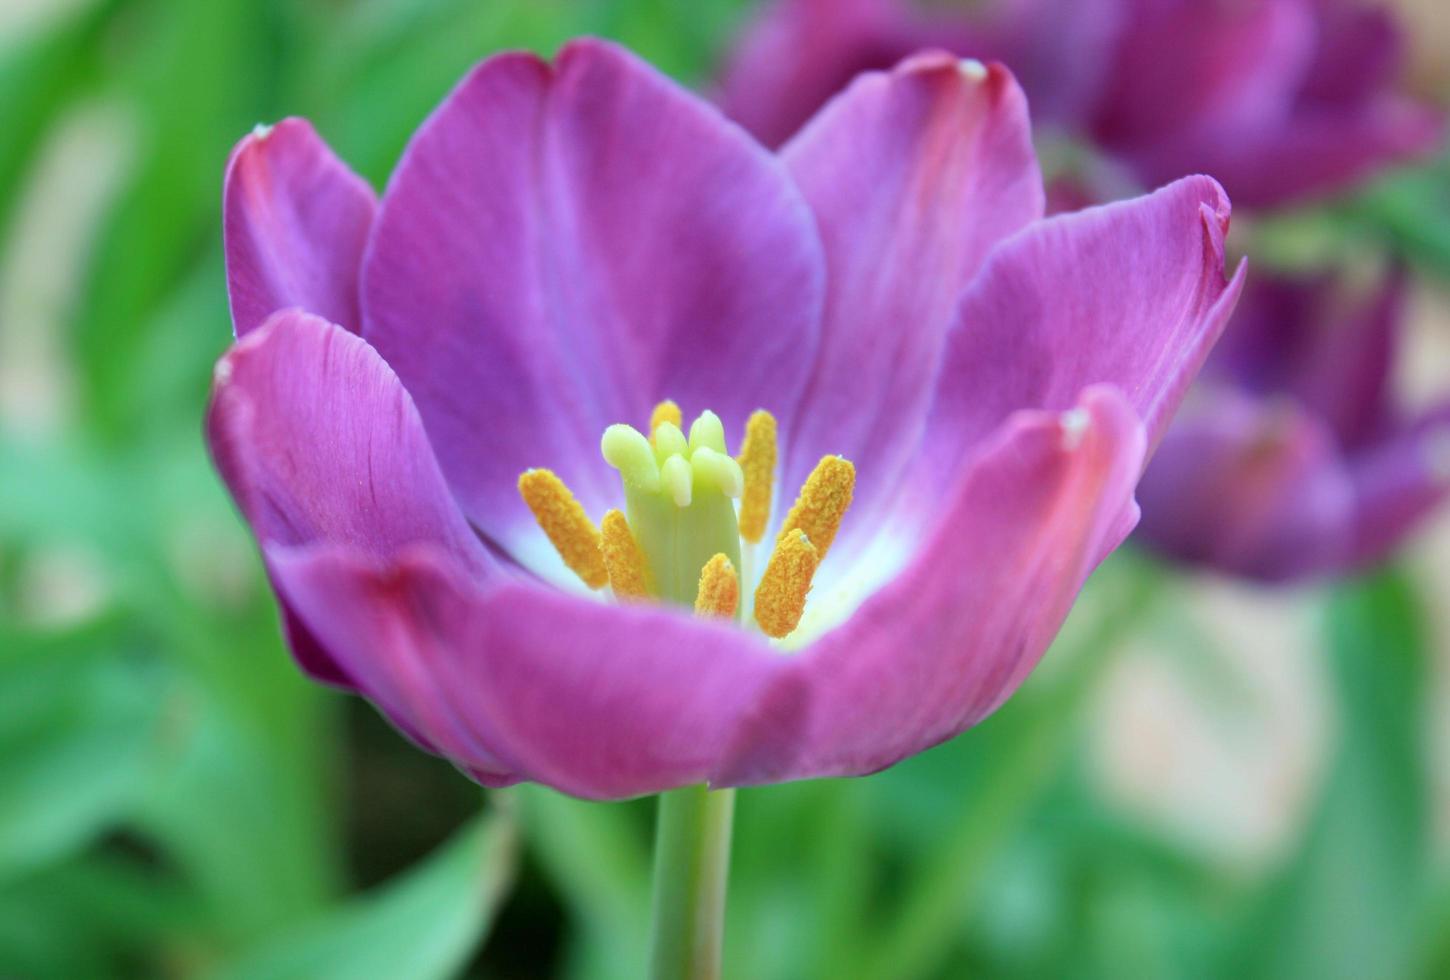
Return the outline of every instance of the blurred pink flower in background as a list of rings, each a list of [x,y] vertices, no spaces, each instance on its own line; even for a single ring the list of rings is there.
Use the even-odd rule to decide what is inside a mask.
[[[778,0],[748,29],[727,68],[722,101],[727,111],[769,144],[781,143],[856,71],[887,65],[911,51],[934,46],[965,56],[1002,60],[1022,79],[1036,118],[1094,146],[1148,188],[1189,173],[1208,173],[1220,180],[1239,206],[1272,207],[1340,191],[1386,167],[1433,151],[1442,133],[1440,115],[1395,93],[1403,62],[1399,32],[1389,11],[1352,0],[993,0],[984,4],[919,5],[906,0]]]
[[[952,736],[986,716],[1024,680],[1055,634],[1086,576],[1134,525],[1133,490],[1144,461],[1228,316],[1243,280],[1223,277],[1229,202],[1214,180],[1191,177],[1144,198],[1047,220],[1023,96],[1006,70],[929,54],[858,80],[777,156],[767,152],[703,102],[614,45],[581,40],[548,64],[528,54],[497,55],[470,73],[413,138],[380,203],[300,119],[243,139],[227,171],[224,226],[237,345],[220,361],[208,430],[215,460],[258,540],[299,662],[314,676],[365,695],[417,741],[490,785],[530,778],[585,797],[625,797],[703,781],[722,786],[873,771]],[[614,422],[642,423],[663,398],[715,412],[731,434],[759,407],[779,418],[783,487],[792,493],[822,456],[839,453],[856,463],[855,500],[810,593],[805,619],[782,649],[755,632],[660,604],[599,602],[567,572],[517,493],[521,471],[551,466],[592,516],[621,504],[620,476],[600,456],[600,434]]]
[[[1450,399],[1417,413],[1402,410],[1393,391],[1395,359],[1403,326],[1403,276],[1391,273],[1366,297],[1353,299],[1333,273],[1313,277],[1253,279],[1239,309],[1139,489],[1144,512],[1138,536],[1166,554],[1241,575],[1276,581],[1340,574],[1372,565],[1387,557],[1450,492]]]

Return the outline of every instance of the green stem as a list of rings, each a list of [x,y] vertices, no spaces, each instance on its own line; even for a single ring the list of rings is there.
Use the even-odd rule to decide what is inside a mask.
[[[712,980],[719,977],[734,796],[734,790],[709,791],[703,783],[660,794],[658,807],[650,975],[655,980]]]

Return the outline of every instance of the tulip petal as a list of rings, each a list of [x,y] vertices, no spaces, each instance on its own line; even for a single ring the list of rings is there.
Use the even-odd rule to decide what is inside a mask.
[[[245,336],[278,310],[299,306],[356,333],[359,329],[358,280],[362,256],[377,205],[373,190],[334,155],[306,120],[291,117],[270,127],[261,127],[238,144],[227,166],[223,201],[223,229],[231,309],[236,337]]]
[[[733,784],[872,772],[952,736],[984,718],[1020,685],[1052,640],[1087,575],[1123,535],[1144,450],[1143,428],[1133,409],[1114,388],[1086,391],[1079,410],[1068,414],[1022,411],[1006,422],[947,492],[938,520],[910,567],[869,599],[844,624],[789,661],[792,670],[777,680],[717,781]]]
[[[904,28],[908,22],[908,10],[897,0],[776,0],[765,5],[759,17],[752,22],[732,52],[723,83],[722,104],[724,111],[770,148],[784,144],[824,104],[861,72],[886,68],[913,52]]]
[[[1224,278],[1224,236],[1228,228],[1229,203],[1216,181],[1192,176],[1138,199],[1051,218],[1036,224],[998,248],[964,296],[946,350],[928,428],[931,451],[920,454],[929,485],[953,470],[959,457],[1017,409],[1036,408],[1061,411],[1070,407],[1083,387],[1109,383],[1123,390],[1144,424],[1151,452],[1233,309],[1244,280],[1243,264],[1231,282]]]
[[[925,9],[906,0],[777,0],[766,5],[734,48],[723,79],[722,104],[726,112],[769,146],[781,146],[859,73],[887,69],[916,52],[932,49],[1009,65],[1031,98],[1034,118],[1040,123],[1075,121],[1096,101],[1122,14],[1120,0],[996,0],[969,11],[944,7]]]
[[[757,638],[732,625],[691,618],[682,612],[657,606],[606,606],[525,581],[481,589],[435,551],[417,550],[382,568],[371,568],[349,555],[320,553],[287,564],[280,576],[297,598],[300,610],[364,681],[360,686],[397,724],[414,729],[458,765],[503,779],[521,775],[581,797],[614,799],[640,795],[705,780],[727,747],[734,744],[764,689],[789,663]]]
[[[1421,520],[1450,497],[1450,402],[1430,409],[1381,444],[1353,456],[1350,473],[1355,485],[1356,505],[1354,540],[1346,563],[1350,569],[1359,569],[1383,560]]]
[[[374,703],[393,724],[426,751],[447,757],[485,785],[500,786],[519,781],[516,766],[499,754],[503,742],[489,720],[485,705],[474,700],[469,689],[456,685],[443,660],[446,655],[467,661],[466,630],[476,586],[450,556],[422,546],[405,547],[384,561],[351,548],[328,546],[299,547],[269,546],[268,564],[278,588],[292,598],[298,619],[313,625],[320,645],[335,652],[338,668],[348,677],[354,690]]]
[[[1105,89],[1091,135],[1107,149],[1133,157],[1202,127],[1226,130],[1278,118],[1292,101],[1314,57],[1315,20],[1304,0],[1243,4],[1173,0],[1169,2],[1133,2],[1113,60],[1112,82]],[[1150,184],[1194,172],[1218,173],[1195,161],[1183,169],[1149,180]]]
[[[853,511],[844,531],[843,554],[860,529],[868,528],[915,450],[931,396],[932,381],[956,303],[994,245],[1042,216],[1044,195],[1022,91],[1002,66],[965,65],[947,54],[926,54],[910,59],[890,72],[862,76],[784,148],[782,155],[817,217],[830,273],[819,356],[797,419],[784,440],[783,487],[792,494],[823,455],[840,454],[859,463]]]
[[[263,548],[338,545],[381,560],[414,542],[431,542],[449,552],[471,574],[484,575],[496,566],[453,503],[408,395],[376,353],[359,338],[319,318],[296,311],[282,311],[237,343],[218,365],[216,385],[208,417],[208,439],[217,466]],[[316,639],[315,630],[296,620],[286,590],[279,589],[290,640],[301,664],[320,679],[343,684],[351,680]]]
[[[1288,118],[1268,121],[1261,125],[1236,125],[1196,132],[1133,155],[1133,163],[1149,183],[1190,169],[1213,173],[1241,205],[1256,208],[1283,207],[1350,186],[1396,164],[1402,164],[1431,154],[1444,138],[1444,119],[1438,112],[1405,100],[1388,97],[1366,108],[1304,108]]]
[[[762,406],[791,419],[815,351],[824,272],[818,239],[804,203],[781,164],[708,106],[623,50],[601,41],[579,41],[564,48],[552,66],[528,54],[490,58],[470,74],[415,136],[385,194],[363,275],[364,334],[392,364],[416,400],[451,485],[478,528],[531,567],[564,583],[569,579],[518,497],[514,482],[521,470],[542,465],[556,471],[594,516],[619,502],[618,477],[600,458],[599,438],[609,423],[646,424],[652,404],[671,397],[692,413],[709,407],[720,415],[728,432],[740,432],[750,411]]]
[[[1251,399],[1226,391],[1205,389],[1196,393],[1194,410],[1175,422],[1137,489],[1143,516],[1138,533],[1152,548],[1173,558],[1264,581],[1280,582],[1340,567],[1348,548],[1355,495],[1332,434],[1320,421],[1286,401]]]
[[[1404,275],[1394,271],[1366,297],[1344,297],[1341,280],[1330,274],[1304,278],[1258,277],[1248,284],[1228,329],[1205,366],[1203,374],[1262,396],[1287,395],[1327,423],[1344,451],[1351,452],[1380,438],[1392,424],[1391,384],[1404,304]]]

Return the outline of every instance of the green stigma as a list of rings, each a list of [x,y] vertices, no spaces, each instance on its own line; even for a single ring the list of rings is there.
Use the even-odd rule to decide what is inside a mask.
[[[630,425],[618,424],[607,427],[600,444],[604,459],[620,473],[625,492],[627,519],[647,564],[660,599],[688,606],[695,604],[702,568],[717,554],[724,554],[737,570],[740,566],[740,535],[734,502],[744,490],[744,476],[739,464],[728,455],[723,428],[720,418],[707,409],[690,425],[688,437],[672,421],[662,421],[655,427],[652,441]]]

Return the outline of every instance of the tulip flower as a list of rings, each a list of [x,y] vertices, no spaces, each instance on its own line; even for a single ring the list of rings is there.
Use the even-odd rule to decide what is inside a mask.
[[[472,71],[414,136],[379,202],[301,119],[258,130],[239,144],[226,173],[224,226],[236,344],[219,362],[207,429],[215,461],[258,541],[296,659],[312,676],[366,696],[411,738],[491,787],[531,779],[583,797],[618,798],[662,791],[655,973],[669,976],[717,955],[731,795],[703,789],[875,771],[961,732],[1002,704],[1042,656],[1088,574],[1135,524],[1134,488],[1147,455],[1227,319],[1242,280],[1223,276],[1229,201],[1211,178],[1187,178],[1143,198],[1047,220],[1023,94],[1005,69],[928,53],[857,81],[777,156],[701,101],[617,47],[588,39],[568,45],[551,64],[527,54],[499,54]]]
[[[220,360],[208,426],[216,463],[258,539],[298,662],[314,677],[367,695],[408,735],[491,786],[532,778],[585,797],[626,797],[698,782],[726,785],[871,772],[972,726],[1010,695],[1042,654],[1087,574],[1132,526],[1138,472],[1238,294],[1222,273],[1228,201],[1210,178],[1188,178],[1141,199],[1046,220],[1023,96],[1005,70],[928,54],[861,78],[778,156],[767,152],[705,104],[617,47],[581,40],[549,64],[527,54],[501,54],[474,69],[415,135],[379,202],[301,119],[258,130],[239,144],[226,173],[225,231],[236,346]],[[738,581],[739,607],[693,616],[702,571],[720,554]],[[726,442],[748,432],[738,459]]]
[[[1383,561],[1450,492],[1450,400],[1412,413],[1397,405],[1392,382],[1403,317],[1403,276],[1391,273],[1365,298],[1346,297],[1344,285],[1328,275],[1258,280],[1248,288],[1234,320],[1140,486],[1143,519],[1139,535],[1145,543],[1172,557],[1259,580],[1288,581],[1350,573]]]
[[[855,72],[885,65],[927,44],[966,56],[1001,59],[1022,77],[1038,118],[1099,149],[1121,170],[1149,188],[1192,171],[1218,177],[1241,206],[1272,207],[1342,191],[1385,167],[1432,151],[1442,135],[1439,115],[1396,94],[1394,86],[1403,62],[1399,33],[1390,11],[1353,0],[998,0],[984,4],[936,5],[928,9],[910,0],[776,0],[746,32],[726,71],[723,100],[727,111],[772,146],[784,141]]]

